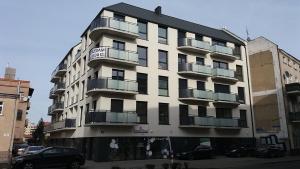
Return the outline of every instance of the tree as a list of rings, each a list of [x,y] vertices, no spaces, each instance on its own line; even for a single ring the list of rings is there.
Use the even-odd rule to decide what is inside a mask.
[[[45,135],[44,132],[44,123],[42,118],[41,118],[38,123],[36,129],[32,134],[32,138],[34,143],[37,145],[42,145],[44,142]]]

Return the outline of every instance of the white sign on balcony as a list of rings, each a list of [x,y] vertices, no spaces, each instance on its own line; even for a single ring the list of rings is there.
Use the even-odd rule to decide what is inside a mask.
[[[90,58],[92,59],[105,57],[106,55],[106,47],[101,47],[97,48],[93,48],[90,52]]]

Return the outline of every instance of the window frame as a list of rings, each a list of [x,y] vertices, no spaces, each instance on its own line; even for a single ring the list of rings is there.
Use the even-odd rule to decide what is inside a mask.
[[[119,113],[123,113],[124,111],[124,100],[120,99],[111,99],[110,111],[113,112]],[[117,109],[115,108],[120,109],[120,111],[118,110],[114,110]],[[120,106],[119,104],[120,102]],[[114,103],[116,104],[113,104]]]
[[[124,70],[116,69],[112,69],[112,79],[115,80],[119,80],[124,81],[125,77],[125,71]],[[115,76],[114,77],[114,72],[117,72],[117,75]],[[123,76],[118,75],[122,72],[123,74]],[[120,78],[121,77],[123,78]]]
[[[169,82],[168,84],[169,81],[167,76],[159,76],[158,80],[159,78],[158,89],[161,90],[166,90],[167,92],[167,94],[165,95],[161,95],[159,92],[158,95],[160,96],[164,96],[168,97],[169,95]],[[164,81],[166,81],[166,87],[164,86],[165,84],[160,83]]]
[[[0,115],[3,115],[4,107],[4,102],[2,101],[0,101]]]
[[[126,47],[126,43],[121,41],[115,40],[113,40],[113,43],[112,48],[118,50],[125,51]],[[117,46],[115,46],[116,43]],[[121,48],[122,45],[123,48]]]
[[[148,47],[142,46],[137,46],[138,60],[139,66],[148,67]],[[140,54],[139,49],[142,49],[146,51],[145,53],[145,57],[144,58],[139,56],[143,56],[141,55]],[[140,61],[141,60],[145,61],[146,64],[141,64]]]
[[[137,78],[138,88],[138,92],[139,94],[143,94],[147,95],[148,93],[148,74],[142,73],[137,72]],[[146,81],[145,85],[141,85],[139,81],[139,75],[142,76],[144,76],[144,80],[143,78],[140,78],[140,79],[142,83],[142,84]],[[139,90],[142,89],[145,88],[145,90]]]
[[[245,88],[243,87],[238,87],[238,99],[239,103],[245,104]],[[242,99],[240,96],[241,93]],[[242,93],[239,92],[242,91]]]
[[[163,44],[168,44],[168,28],[163,26],[158,26],[158,43]],[[165,30],[165,36],[161,36],[160,32],[162,32],[159,30]]]
[[[159,116],[158,116],[159,118],[158,123],[159,121],[159,125],[170,125],[169,118],[169,103],[163,103],[159,102],[158,110]],[[166,108],[166,111],[163,110],[163,108]],[[164,107],[165,106],[167,107]]]
[[[235,77],[240,81],[243,82],[244,81],[243,70],[243,66],[241,65],[236,65]],[[240,70],[241,70],[241,72],[237,71]]]
[[[178,64],[186,64],[187,62],[187,55],[185,54],[178,53]]]
[[[158,50],[158,57],[159,69],[166,70],[168,70],[168,51],[160,50]],[[164,55],[161,55],[161,53],[165,53],[165,57],[165,62],[161,61],[161,56],[164,56]]]
[[[138,25],[138,29],[139,39],[148,40],[148,23],[143,21],[138,20],[137,25]],[[145,32],[140,29],[140,24],[146,25],[145,26]],[[141,36],[142,35],[144,36]]]
[[[148,124],[148,102],[144,101],[136,101],[136,112],[139,118],[140,116],[140,119],[142,119],[141,116],[145,117],[145,121],[140,120],[140,124]],[[139,112],[139,108],[146,108],[143,110],[143,111]],[[143,104],[139,106],[138,104]],[[147,111],[144,111],[145,109]]]

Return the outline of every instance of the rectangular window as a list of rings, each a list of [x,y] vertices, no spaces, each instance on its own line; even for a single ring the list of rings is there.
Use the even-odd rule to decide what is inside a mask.
[[[80,92],[82,92],[81,96],[81,100],[84,99],[85,93],[85,81],[83,79],[82,84],[82,91]]]
[[[80,116],[79,120],[80,118],[78,126],[81,126],[82,124],[82,118],[83,110],[83,106],[80,106]]]
[[[147,102],[141,101],[137,101],[136,104],[136,112],[137,114],[140,119],[140,123],[143,124],[147,124]]]
[[[117,80],[124,80],[124,70],[112,69],[112,79]]]
[[[0,102],[0,115],[3,115],[3,102]]]
[[[219,68],[224,69],[228,69],[228,63],[224,62],[216,61],[214,59],[213,64],[213,68]]]
[[[97,111],[97,100],[95,100],[92,102],[93,110],[93,111]]]
[[[123,21],[124,23],[125,19],[125,16],[123,15],[115,14],[114,12],[114,19],[119,21]]]
[[[148,52],[147,51],[147,47],[138,46],[137,49],[138,57],[138,61],[140,66],[145,66],[146,68],[147,64],[147,56]]]
[[[240,126],[243,127],[247,127],[247,111],[245,110],[240,110]]]
[[[119,50],[125,50],[125,42],[124,42],[113,40],[113,48]]]
[[[22,119],[23,111],[21,110],[17,110],[17,115],[16,120],[18,121],[22,121]]]
[[[158,29],[158,42],[163,44],[167,44],[167,28],[159,26]]]
[[[183,54],[178,54],[178,64],[183,64],[187,63],[187,56]]]
[[[178,33],[178,46],[186,45],[183,43],[185,43],[186,33],[185,31],[179,30]]]
[[[198,106],[198,116],[201,117],[206,117],[207,115],[207,108],[203,106]]]
[[[230,94],[230,85],[216,84],[214,84],[214,89],[215,93],[226,93]]]
[[[83,75],[85,73],[86,67],[86,55],[83,59]]]
[[[196,57],[196,64],[201,65],[205,65],[204,58],[200,57]]]
[[[212,42],[212,46],[216,45],[221,46],[226,46],[226,42],[215,40],[213,38]]]
[[[180,124],[183,125],[187,125],[189,124],[189,120],[188,113],[189,115],[188,110],[188,105],[186,105],[180,104],[179,107],[180,120]]]
[[[138,21],[137,25],[138,25],[139,34],[139,38],[142,39],[147,40],[147,23],[139,21]]]
[[[113,99],[111,99],[111,112],[123,112],[123,100]]]
[[[232,118],[232,109],[228,108],[216,108],[216,118]]]
[[[243,67],[240,65],[236,65],[236,70],[235,75],[238,80],[242,82],[243,80]]]
[[[168,77],[163,76],[159,76],[159,96],[168,96]]]
[[[159,124],[162,125],[168,125],[169,123],[169,104],[167,103],[159,103]]]
[[[203,41],[203,36],[198,34],[195,35],[195,40],[202,41]]]
[[[162,69],[167,70],[168,68],[168,53],[169,52],[160,50],[158,51],[159,55],[159,69]]]
[[[197,81],[197,90],[203,90],[204,92],[205,88],[205,82],[201,81]]]
[[[244,87],[238,87],[238,101],[243,104],[245,103],[245,98]]]
[[[141,73],[137,73],[137,77],[138,89],[139,94],[147,94],[148,87],[147,83],[148,85],[147,81],[148,82],[147,74]]]

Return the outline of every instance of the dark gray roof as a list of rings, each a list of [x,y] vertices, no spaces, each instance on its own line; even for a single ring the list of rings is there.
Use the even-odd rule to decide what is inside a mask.
[[[110,11],[129,16],[161,25],[178,29],[211,37],[216,39],[236,43],[234,44],[244,45],[244,43],[238,39],[232,36],[220,29],[217,29],[208,27],[198,24],[187,21],[162,14],[160,15],[155,14],[155,12],[128,4],[124,3],[119,3],[114,5],[108,6],[103,8],[101,12],[98,15],[105,9]]]

